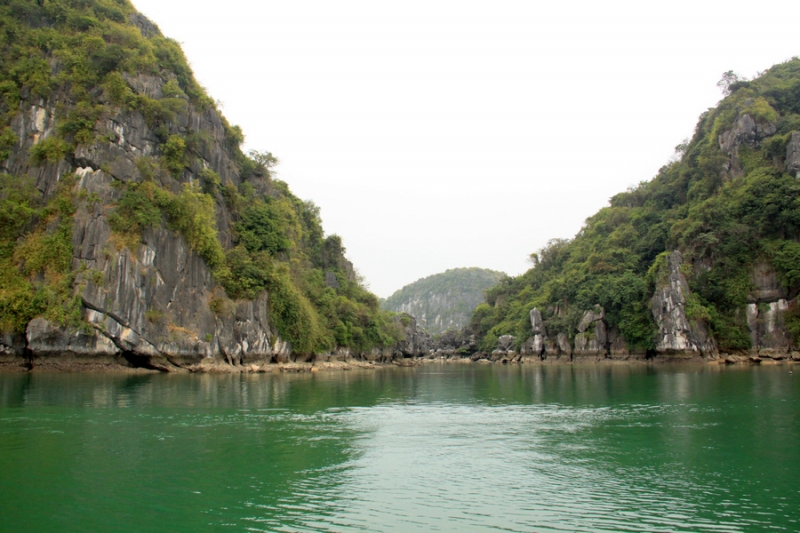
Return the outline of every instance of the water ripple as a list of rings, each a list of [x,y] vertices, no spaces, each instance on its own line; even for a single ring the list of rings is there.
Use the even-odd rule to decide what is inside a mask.
[[[721,532],[798,530],[800,495],[795,483],[800,471],[792,459],[800,434],[800,386],[776,370],[729,373],[660,371],[442,367],[328,376],[164,377],[125,379],[78,377],[0,378],[0,513],[5,531],[59,530],[174,531],[224,530],[305,533],[468,531],[549,532]]]
[[[322,470],[295,485],[293,495],[299,506],[282,505],[282,512],[323,513],[328,517],[291,526],[298,531],[453,531],[492,529],[506,531],[743,531],[741,524],[728,519],[732,513],[713,512],[706,517],[683,498],[687,492],[717,494],[716,487],[701,487],[682,477],[680,472],[649,472],[646,468],[609,470],[602,460],[609,450],[593,449],[585,441],[585,434],[598,426],[615,424],[622,430],[643,416],[663,418],[679,408],[672,406],[635,405],[619,409],[572,408],[560,405],[511,406],[413,405],[396,403],[365,409],[327,411],[321,418],[358,434],[352,459],[341,468]]]

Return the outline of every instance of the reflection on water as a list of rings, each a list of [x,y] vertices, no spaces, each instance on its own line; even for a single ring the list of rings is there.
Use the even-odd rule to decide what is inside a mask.
[[[4,531],[112,530],[117,531],[494,531],[797,531],[800,527],[799,468],[793,458],[798,440],[800,385],[785,367],[734,369],[717,367],[436,365],[422,367],[291,375],[105,375],[49,374],[0,375],[0,510]]]

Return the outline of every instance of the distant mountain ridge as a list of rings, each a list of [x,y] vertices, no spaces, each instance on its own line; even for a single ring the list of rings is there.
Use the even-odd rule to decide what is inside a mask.
[[[485,291],[499,282],[506,274],[488,269],[473,267],[450,269],[444,272],[423,278],[402,288],[381,303],[382,308],[389,311],[407,313],[416,317],[418,325],[434,335],[450,330],[460,329],[466,326],[473,311],[485,299]]]

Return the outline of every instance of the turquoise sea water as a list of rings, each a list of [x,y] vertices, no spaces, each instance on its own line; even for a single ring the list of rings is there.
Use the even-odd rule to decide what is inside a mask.
[[[800,367],[779,366],[726,368],[714,366],[519,366],[436,364],[421,367],[290,375],[128,375],[54,374],[0,375],[0,532],[276,531],[280,532],[577,531],[727,532],[800,530]]]

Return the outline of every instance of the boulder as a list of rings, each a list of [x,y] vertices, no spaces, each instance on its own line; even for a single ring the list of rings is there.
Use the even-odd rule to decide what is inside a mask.
[[[497,349],[503,352],[507,352],[513,349],[516,341],[516,337],[511,335],[503,335],[498,338],[498,345]]]

